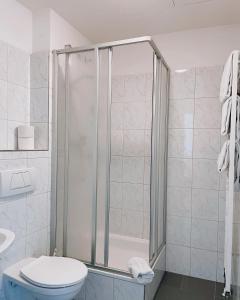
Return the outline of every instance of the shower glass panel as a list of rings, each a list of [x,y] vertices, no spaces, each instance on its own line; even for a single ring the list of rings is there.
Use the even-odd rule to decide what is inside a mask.
[[[53,125],[55,124],[55,130],[56,134],[53,137],[53,152],[57,153],[57,155],[53,156],[53,160],[56,166],[55,173],[56,173],[52,181],[52,188],[55,192],[55,208],[52,215],[51,221],[53,225],[51,227],[51,235],[54,236],[55,243],[52,245],[51,243],[51,252],[54,252],[55,248],[58,249],[58,254],[63,256],[63,245],[65,240],[64,236],[65,220],[65,192],[66,188],[65,181],[65,169],[66,147],[66,115],[65,111],[66,103],[65,99],[66,93],[66,71],[65,73],[66,65],[66,55],[62,56],[59,56],[57,62],[55,58],[55,74],[57,85],[55,91],[57,102],[53,110],[56,114],[53,114]],[[55,217],[55,225],[54,222],[54,215]],[[59,119],[62,122],[58,122]]]
[[[153,51],[148,43],[142,43],[140,44],[119,46],[113,48],[112,67],[112,92],[111,115],[111,146],[110,207],[109,254],[109,267],[127,271],[127,263],[130,258],[134,256],[138,256],[149,260],[149,256],[150,186],[151,139],[152,119],[152,109]]]
[[[109,63],[110,53],[110,49],[102,49],[104,50],[99,50],[97,54],[99,59],[97,69],[99,81],[98,84],[98,148],[97,181],[97,208],[96,231],[96,264],[100,265],[104,265],[105,260],[105,241],[108,237],[108,233],[106,229],[106,225],[108,210],[106,205],[109,186],[108,182],[110,166],[109,163],[109,153],[110,149],[109,136],[109,118],[108,114],[109,100],[109,79],[110,81],[109,73],[110,61]]]
[[[56,178],[53,190],[55,224],[52,231],[52,242],[51,249],[57,248],[57,254],[75,258],[95,266],[127,272],[127,261],[133,256],[143,257],[153,265],[165,244],[166,170],[168,95],[168,69],[157,48],[149,37],[103,44],[83,49],[69,47],[55,52],[55,99],[54,146],[56,159],[54,167]]]
[[[166,169],[167,153],[166,149],[167,139],[167,129],[168,115],[167,113],[168,109],[167,105],[168,103],[167,99],[168,85],[168,73],[166,67],[162,64],[160,60],[158,60],[159,68],[161,74],[159,79],[160,93],[159,102],[160,105],[158,113],[158,126],[159,130],[158,145],[158,153],[159,157],[158,162],[158,216],[157,224],[158,222],[157,254],[161,249],[165,240],[165,234],[164,227],[165,229],[166,198],[166,191],[167,179],[166,181],[167,175]]]
[[[66,208],[65,207],[66,218],[65,223],[66,246],[64,255],[91,262],[92,228],[93,209],[96,193],[93,187],[96,179],[96,145],[97,111],[98,107],[96,93],[96,63],[94,51],[85,51],[87,52],[69,54],[69,60],[66,65],[66,75],[68,78],[66,97],[66,107],[67,125],[66,140],[68,146],[66,150],[65,181],[67,185],[65,196]]]

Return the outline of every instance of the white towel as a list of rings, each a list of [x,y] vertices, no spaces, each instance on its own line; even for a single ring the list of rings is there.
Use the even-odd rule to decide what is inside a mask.
[[[230,121],[231,111],[232,97],[230,97],[223,103],[222,108],[222,112],[221,129],[221,135],[227,135],[230,131]]]
[[[138,282],[142,284],[146,284],[151,283],[154,277],[154,273],[147,262],[142,258],[138,257],[132,257],[128,262],[128,267],[133,276]]]
[[[232,104],[232,97],[228,97],[230,98],[226,99],[222,106],[222,111],[221,130],[221,135],[226,135],[230,133],[231,112]],[[240,98],[238,95],[237,97],[237,103],[236,109],[237,109],[236,113],[237,117],[236,122],[236,139],[239,140],[240,140]]]
[[[236,142],[235,155],[235,161],[234,163],[235,167],[234,178],[235,192],[239,192],[240,190],[240,146],[239,142]]]
[[[218,164],[218,170],[220,173],[228,169],[229,165],[229,150],[230,142],[228,139],[223,145],[220,153],[218,157],[217,166]],[[234,166],[235,164],[234,176],[235,192],[240,191],[240,146],[239,142],[236,141],[235,148],[235,159]]]
[[[231,96],[232,77],[232,72],[233,54],[235,52],[231,52],[230,56],[228,58],[226,64],[225,62],[224,70],[222,76],[220,88],[220,102],[223,102]]]
[[[218,157],[217,166],[218,166],[218,170],[220,173],[224,171],[228,168],[229,164],[229,148],[230,142],[228,139],[223,145],[220,153]]]
[[[235,50],[234,52],[233,50],[227,60],[226,65],[225,63],[224,70],[222,76],[220,88],[220,102],[223,102],[228,99],[231,95],[232,84],[233,68],[238,67],[237,65],[235,66],[233,66],[233,56],[235,52],[239,53],[239,51]],[[239,79],[239,74],[238,77]]]

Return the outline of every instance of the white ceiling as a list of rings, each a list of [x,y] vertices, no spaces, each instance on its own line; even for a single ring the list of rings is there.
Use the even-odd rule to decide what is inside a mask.
[[[132,37],[132,36],[151,35],[190,29],[240,23],[240,0],[17,0],[32,10],[36,10],[45,7],[49,7],[53,9],[93,42],[97,42]]]

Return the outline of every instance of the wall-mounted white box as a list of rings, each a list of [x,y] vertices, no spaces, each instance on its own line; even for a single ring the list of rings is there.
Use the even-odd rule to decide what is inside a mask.
[[[34,191],[35,185],[35,172],[34,168],[24,168],[26,169],[22,169],[4,170],[0,171],[0,198],[13,196],[16,195],[29,192]]]

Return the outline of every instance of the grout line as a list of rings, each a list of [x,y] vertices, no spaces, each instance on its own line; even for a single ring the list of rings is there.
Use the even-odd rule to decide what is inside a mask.
[[[219,96],[220,95],[214,96],[216,97],[211,96],[197,97],[195,97],[195,91],[193,97],[179,98],[169,98],[170,101],[180,101],[191,100],[195,100],[193,99],[199,100],[204,99],[212,101],[213,100],[218,100]],[[195,76],[196,78],[196,73]]]
[[[173,130],[188,130],[186,129],[193,130],[216,130],[220,131],[222,129],[219,127],[175,127],[169,126],[168,129]],[[134,129],[132,130],[136,130],[138,129]]]
[[[190,188],[198,190],[204,190],[209,191],[209,190],[213,191],[217,191],[219,190],[214,188],[199,187],[183,186],[172,185],[168,185],[168,188],[172,188],[185,189],[192,189]],[[221,189],[218,191],[223,192],[227,191],[225,190],[221,190]]]
[[[190,216],[188,216],[184,215],[186,216],[175,214],[167,214],[168,217],[175,217],[187,219],[194,219],[204,221],[219,223],[218,219],[212,219],[200,217]]]
[[[216,250],[209,249],[203,248],[199,248],[194,246],[194,247],[190,245],[185,245],[178,243],[171,242],[167,242],[168,245],[178,246],[186,248],[198,250],[203,251],[209,252],[217,254],[218,253],[222,253],[224,252],[219,252]]]
[[[180,157],[174,156],[169,156],[167,157],[171,159],[175,159],[190,160],[204,160],[213,161],[217,161],[217,158],[208,158],[192,157],[184,157],[178,156]]]

